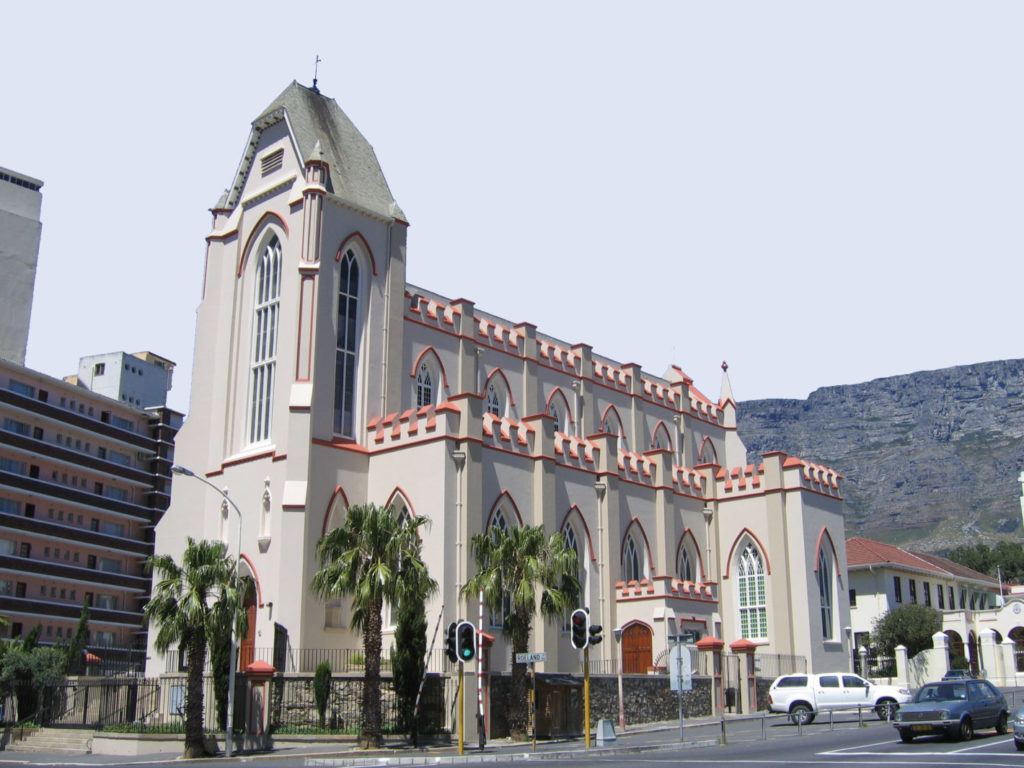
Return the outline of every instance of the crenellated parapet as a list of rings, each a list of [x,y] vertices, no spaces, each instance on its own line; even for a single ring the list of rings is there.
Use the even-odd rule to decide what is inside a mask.
[[[752,464],[729,468],[719,468],[715,473],[715,496],[721,500],[764,493],[771,491],[804,488],[840,499],[839,473],[832,469],[780,453],[766,454],[766,460],[756,466]],[[766,471],[766,461],[770,465]]]
[[[393,413],[386,416],[372,419],[366,427],[370,437],[369,443],[372,448],[380,448],[411,444],[417,442],[435,439],[439,436],[456,433],[461,416],[461,410],[453,403],[445,401],[439,404],[409,409],[401,413]]]
[[[709,602],[717,602],[713,587],[715,586],[713,582],[700,583],[688,580],[684,581],[673,577],[659,576],[650,579],[644,578],[639,580],[619,581],[615,584],[616,600],[621,601],[673,598]]]
[[[839,482],[841,475],[831,468],[813,463],[794,457],[787,457],[782,464],[786,479],[791,482],[793,477],[797,477],[802,486],[833,496],[839,496]]]
[[[532,424],[507,417],[500,417],[488,412],[483,415],[482,422],[482,436],[484,444],[505,449],[528,455],[532,455],[535,443],[536,429]]]

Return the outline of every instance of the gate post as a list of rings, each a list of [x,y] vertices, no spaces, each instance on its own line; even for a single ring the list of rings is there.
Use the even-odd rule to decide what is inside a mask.
[[[741,693],[737,702],[737,714],[746,711],[753,712],[757,710],[756,675],[754,656],[757,646],[751,640],[741,639],[730,644],[730,649],[741,658],[741,681],[737,681],[738,687]],[[744,700],[747,704],[744,710]],[[742,680],[742,686],[739,685]]]
[[[709,653],[711,659],[710,670],[712,679],[711,690],[711,713],[714,715],[724,710],[724,704],[725,700],[723,684],[722,651],[724,647],[724,641],[711,636],[706,636],[696,643],[697,650],[702,653]]]
[[[270,746],[268,729],[269,695],[268,685],[276,670],[273,666],[261,659],[248,665],[245,669],[245,677],[249,690],[246,705],[246,726],[247,736],[254,737],[256,747],[264,749]]]

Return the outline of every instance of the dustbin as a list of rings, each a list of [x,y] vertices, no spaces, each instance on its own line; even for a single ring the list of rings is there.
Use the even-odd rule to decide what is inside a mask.
[[[736,704],[736,687],[728,687],[725,691],[725,706],[731,710]]]

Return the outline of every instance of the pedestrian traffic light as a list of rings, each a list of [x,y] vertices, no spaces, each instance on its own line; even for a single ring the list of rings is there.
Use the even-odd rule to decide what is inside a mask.
[[[581,608],[574,610],[571,616],[571,643],[573,648],[582,650],[586,648],[589,642],[588,629],[588,615],[586,610]]]
[[[449,661],[453,663],[458,661],[459,658],[457,653],[456,644],[456,630],[458,625],[457,622],[451,622],[447,628],[447,633],[445,651]]]
[[[459,661],[464,663],[472,661],[476,654],[476,630],[472,623],[468,621],[461,621],[456,628],[456,637],[457,657]]]
[[[589,645],[596,645],[601,643],[603,639],[602,632],[602,625],[589,625]]]

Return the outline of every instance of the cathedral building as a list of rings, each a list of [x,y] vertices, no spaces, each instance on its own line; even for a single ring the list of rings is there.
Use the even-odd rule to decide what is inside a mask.
[[[596,347],[562,340],[528,323],[496,317],[473,303],[406,282],[408,224],[369,144],[332,98],[293,82],[254,121],[234,180],[213,211],[196,337],[191,409],[176,441],[176,462],[217,487],[179,476],[156,534],[156,550],[180,558],[187,537],[240,541],[241,560],[258,584],[241,658],[263,657],[285,671],[303,671],[299,649],[361,648],[346,601],[323,602],[309,588],[318,564],[314,549],[322,535],[343,520],[350,505],[373,502],[431,520],[424,534],[425,560],[440,589],[426,609],[432,625],[443,604],[444,621],[478,617],[477,601],[459,596],[475,569],[469,540],[492,527],[543,525],[547,532],[562,531],[579,555],[582,602],[607,639],[591,650],[591,660],[636,673],[665,664],[665,651],[676,638],[750,642],[759,653],[804,656],[812,670],[847,670],[851,660],[844,527],[838,474],[827,468],[776,452],[748,464],[726,373],[717,397],[706,396],[679,367],[658,376],[601,355]],[[579,672],[581,654],[570,645],[567,623],[536,621],[532,649],[547,653],[541,672]],[[494,637],[489,669],[500,672],[512,665],[499,613],[483,615],[483,630]],[[149,675],[167,671],[166,659],[151,647]]]

